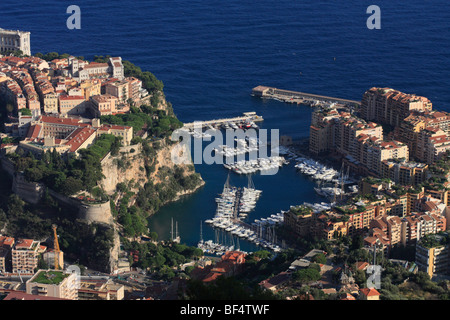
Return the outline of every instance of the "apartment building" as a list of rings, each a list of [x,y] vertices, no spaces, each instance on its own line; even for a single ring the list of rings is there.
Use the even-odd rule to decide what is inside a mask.
[[[382,126],[372,122],[367,122],[346,112],[340,112],[339,115],[338,121],[335,121],[334,140],[336,151],[344,155],[350,155],[356,159],[361,158],[359,150],[359,143],[357,137],[364,135],[369,138],[374,138],[377,140],[383,140],[383,131]]]
[[[417,185],[427,180],[428,165],[423,163],[414,162],[410,162],[405,160],[400,161],[386,160],[381,161],[381,172],[380,177],[389,179],[397,184],[404,185]]]
[[[379,88],[373,87],[365,92],[362,98],[361,103],[360,113],[363,119],[379,122],[393,126],[398,126],[413,111],[432,111],[432,103],[425,97],[419,96],[412,94],[408,94],[389,88]]]
[[[418,266],[420,270],[426,272],[430,277],[441,274],[446,275],[450,274],[450,243],[448,239],[449,237],[448,233],[444,235],[432,235],[417,243],[416,250],[415,262]]]
[[[420,223],[415,216],[407,216],[402,218],[401,235],[401,243],[403,246],[415,244],[417,240],[418,234],[418,228],[420,228]]]
[[[411,115],[404,119],[400,124],[400,125],[395,128],[393,132],[394,138],[407,144],[410,154],[410,159],[416,159],[418,150],[418,140],[420,132],[424,129],[426,125],[424,121],[415,115],[411,114]]]
[[[305,206],[298,206],[292,208],[284,213],[284,224],[290,228],[299,236],[305,236],[310,235],[312,226],[314,222],[313,219],[313,211],[309,208]]]
[[[389,159],[397,159],[402,158],[409,161],[409,153],[407,145],[399,141],[385,141],[383,138],[383,131],[382,126],[372,122],[367,122],[347,112],[338,112],[334,110],[319,109],[312,113],[312,123],[310,127],[310,141],[309,150],[315,154],[319,154],[330,151],[335,151],[343,156],[346,164],[351,167],[357,172],[381,176],[381,161]]]
[[[117,111],[119,100],[117,97],[110,94],[105,94],[103,95],[95,95],[90,97],[90,103],[91,111],[93,112],[94,116],[99,117],[103,115],[111,115],[116,113]]]
[[[87,102],[85,100],[84,96],[78,96],[63,95],[59,96],[59,110],[60,114],[65,115],[82,115],[86,113],[88,106]]]
[[[124,300],[124,285],[114,283],[111,279],[105,280],[80,280],[80,286],[78,290],[78,300]]]
[[[79,280],[77,274],[68,272],[58,271],[48,269],[50,270],[40,270],[31,278],[26,283],[26,293],[29,294],[57,298],[74,300],[78,300],[78,296]]]
[[[128,77],[124,80],[128,83],[129,89],[128,87],[129,98],[133,99],[133,101],[139,101],[141,97],[142,87],[142,81],[136,78],[132,77]]]
[[[12,250],[12,273],[33,274],[38,265],[38,261],[39,255],[45,251],[46,247],[40,245],[41,242],[30,239],[19,239],[15,244]]]
[[[121,102],[125,102],[130,98],[129,87],[129,82],[125,80],[117,80],[119,81],[108,82],[105,86],[105,94],[111,95],[115,97]]]
[[[17,111],[21,109],[27,108],[27,100],[21,88],[15,80],[11,79],[2,83],[2,93],[3,91],[6,98],[6,99],[12,103],[14,107],[14,110]]]
[[[12,257],[11,256],[13,245],[14,247],[15,240],[14,238],[6,236],[0,236],[0,272],[3,273],[11,270]]]
[[[392,140],[393,141],[370,141],[367,151],[368,153],[367,159],[368,157],[367,165],[369,169],[375,173],[380,176],[381,172],[381,167],[382,161],[390,159],[401,159],[405,161],[409,161],[409,151],[407,146],[401,142]]]
[[[312,113],[312,117],[310,129],[310,134],[309,149],[312,154],[318,155],[333,150],[335,145],[334,138],[334,127],[335,121],[337,121],[339,117],[339,112],[335,109],[318,109]]]
[[[101,83],[102,82],[97,79],[90,79],[92,80],[87,80],[80,83],[79,87],[82,91],[82,95],[83,95],[86,101],[89,101],[92,96],[100,95],[101,93]]]
[[[347,212],[349,209],[351,213],[348,214],[348,220],[347,224],[348,234],[352,236],[357,232],[365,228],[369,228],[371,222],[375,217],[376,211],[376,207],[371,205],[365,207],[359,208],[354,205],[350,205],[344,207]],[[342,211],[343,207],[340,207]],[[358,212],[352,212],[354,211],[360,211]]]

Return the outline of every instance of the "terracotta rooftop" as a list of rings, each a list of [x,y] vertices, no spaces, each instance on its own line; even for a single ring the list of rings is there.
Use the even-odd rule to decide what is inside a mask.
[[[374,288],[362,288],[361,290],[360,288],[360,293],[368,297],[369,296],[378,296],[381,294]]]

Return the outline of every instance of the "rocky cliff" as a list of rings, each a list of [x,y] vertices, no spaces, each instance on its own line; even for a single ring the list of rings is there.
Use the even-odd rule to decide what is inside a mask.
[[[186,176],[195,173],[193,165],[188,161],[184,164],[174,164],[171,157],[175,147],[184,156],[189,155],[184,148],[177,144],[166,143],[163,139],[149,144],[150,149],[155,153],[145,152],[142,145],[138,145],[122,148],[116,156],[109,155],[102,160],[102,169],[104,177],[99,184],[105,192],[110,195],[115,194],[118,183],[122,183],[128,186],[129,190],[137,194],[140,189],[144,187],[146,183],[151,182],[156,185],[164,185],[169,183],[170,177],[165,173],[174,171],[175,167]],[[115,269],[118,263],[120,242],[119,237],[119,226],[114,224],[114,245],[111,251],[111,259],[110,257],[111,270]],[[179,196],[192,193],[204,184],[204,181],[200,179],[199,184],[192,189],[178,191],[175,197],[169,201],[177,200]],[[104,222],[105,210],[98,217],[102,219],[97,222]],[[89,221],[95,221],[95,213],[89,216]],[[132,205],[135,201],[130,201],[128,205]],[[111,210],[109,214],[112,220]],[[149,215],[154,212],[148,212]],[[92,209],[88,211],[92,212]]]

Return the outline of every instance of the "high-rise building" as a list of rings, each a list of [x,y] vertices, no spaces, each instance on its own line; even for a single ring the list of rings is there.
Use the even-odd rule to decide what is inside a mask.
[[[412,94],[408,94],[389,88],[379,88],[373,87],[364,93],[361,103],[360,113],[362,118],[368,121],[370,120],[387,124],[393,126],[397,126],[414,111],[432,111],[432,103],[425,97],[419,96]]]

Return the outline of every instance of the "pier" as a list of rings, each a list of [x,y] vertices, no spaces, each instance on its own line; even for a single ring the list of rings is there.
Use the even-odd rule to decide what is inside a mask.
[[[185,123],[184,126],[185,129],[194,129],[195,124],[199,125],[203,128],[211,126],[215,127],[216,126],[220,126],[224,124],[231,123],[254,122],[258,122],[263,121],[263,117],[262,116],[258,116],[255,112],[245,112],[242,116],[230,118],[216,119],[215,120],[199,121],[189,123]]]
[[[252,89],[252,95],[257,97],[274,99],[282,101],[288,103],[305,104],[313,106],[320,105],[327,105],[334,104],[341,105],[342,107],[346,106],[357,107],[362,103],[360,101],[345,99],[314,94],[280,89],[260,85]]]

